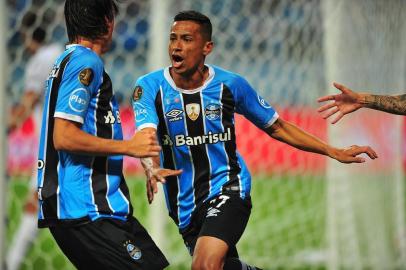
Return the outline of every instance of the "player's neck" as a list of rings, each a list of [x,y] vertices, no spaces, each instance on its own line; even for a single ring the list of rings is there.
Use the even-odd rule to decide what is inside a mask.
[[[90,49],[100,56],[101,55],[104,53],[104,44],[98,41],[94,41],[80,37],[73,43],[81,45]]]
[[[181,74],[174,72],[171,67],[170,70],[170,74],[177,87],[187,90],[193,90],[202,86],[207,79],[209,75],[209,70],[207,66],[203,65],[200,69],[200,67],[193,71],[188,73]]]

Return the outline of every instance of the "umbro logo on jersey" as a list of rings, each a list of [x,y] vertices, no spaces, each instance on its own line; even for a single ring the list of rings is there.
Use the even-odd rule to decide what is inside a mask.
[[[195,103],[191,103],[186,105],[186,111],[189,118],[193,121],[197,120],[200,114],[200,104]]]
[[[170,111],[171,112],[166,113],[166,117],[167,116],[169,121],[171,122],[181,120],[184,118],[180,115],[184,112],[182,110],[174,109]]]

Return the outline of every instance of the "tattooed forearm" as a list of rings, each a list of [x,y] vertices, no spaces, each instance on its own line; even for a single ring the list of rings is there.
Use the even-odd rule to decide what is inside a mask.
[[[384,111],[389,113],[402,115],[406,115],[406,94],[402,95],[393,96],[375,95],[366,95],[363,101],[361,102],[363,103],[365,107],[378,110]]]

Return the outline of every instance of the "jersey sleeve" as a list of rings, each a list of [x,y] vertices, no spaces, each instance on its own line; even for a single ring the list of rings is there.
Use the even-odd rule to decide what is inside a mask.
[[[153,88],[150,83],[147,82],[145,78],[140,78],[142,79],[138,79],[135,85],[132,97],[132,102],[134,113],[135,119],[136,129],[139,130],[150,127],[157,129],[158,124],[159,122],[157,114],[155,105],[156,89]]]
[[[279,115],[271,105],[254,90],[246,80],[241,77],[237,77],[234,83],[235,90],[236,106],[236,112],[243,115],[258,127],[264,129],[270,126],[278,119]]]
[[[65,119],[83,124],[91,98],[97,91],[101,83],[103,72],[103,67],[97,56],[89,55],[80,55],[70,59],[63,72],[63,76],[59,87],[56,107],[54,117]]]

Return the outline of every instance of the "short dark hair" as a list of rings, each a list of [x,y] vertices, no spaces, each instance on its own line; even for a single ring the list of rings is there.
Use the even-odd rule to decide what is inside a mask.
[[[39,27],[38,27],[33,31],[32,36],[32,40],[33,40],[39,43],[43,43],[46,37],[46,32],[43,28]]]
[[[66,0],[64,10],[67,31],[69,42],[74,42],[77,38],[79,36],[94,40],[98,39],[108,33],[108,22],[113,20],[118,11],[116,0]]]
[[[193,21],[197,23],[201,26],[201,30],[202,34],[207,40],[211,41],[212,37],[212,25],[210,19],[205,15],[199,12],[193,10],[189,10],[187,11],[182,11],[177,14],[174,18],[174,22],[179,21]]]

